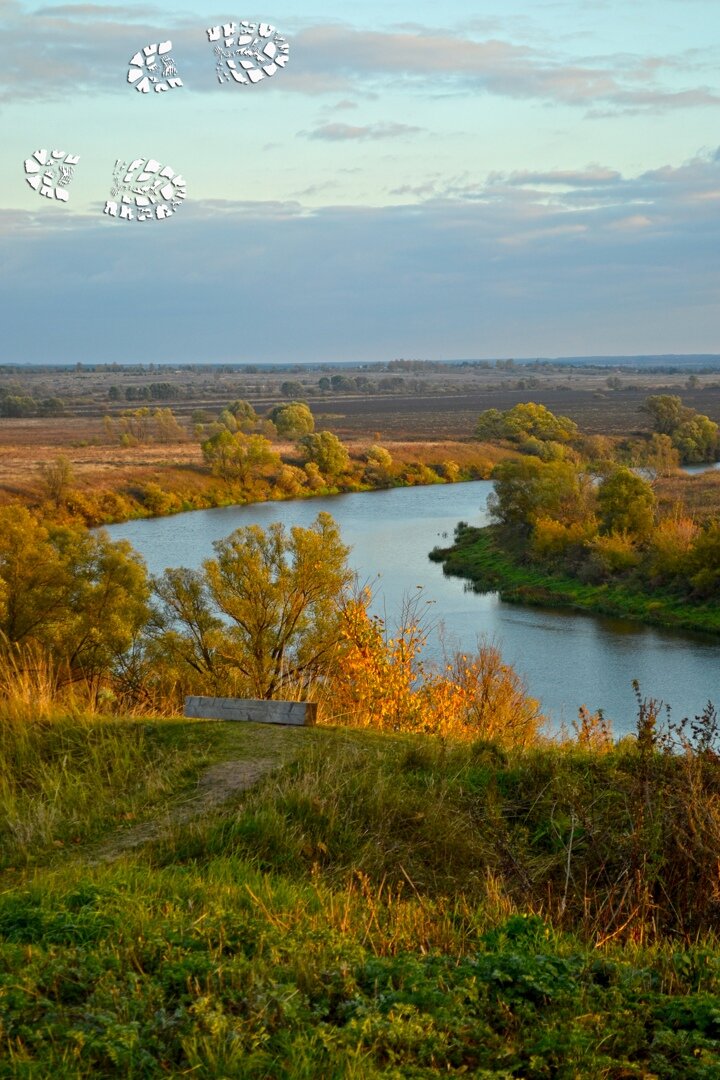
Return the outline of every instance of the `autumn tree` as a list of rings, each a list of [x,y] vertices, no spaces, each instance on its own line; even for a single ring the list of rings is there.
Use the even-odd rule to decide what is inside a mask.
[[[290,403],[276,406],[268,413],[268,419],[275,425],[278,434],[281,438],[296,439],[313,432],[315,427],[314,419],[311,410],[305,402],[295,401]]]
[[[149,588],[144,564],[127,542],[113,542],[103,532],[91,533],[81,527],[61,527],[42,524],[25,507],[13,506],[0,509],[0,647],[22,657],[30,648],[40,647],[50,661],[59,681],[97,678],[111,672],[118,658],[127,650],[148,619]]]
[[[343,545],[337,525],[328,513],[320,513],[310,528],[293,527],[289,533],[277,522],[265,530],[258,526],[248,526],[215,543],[215,557],[204,562],[202,571],[169,570],[155,584],[159,601],[157,647],[213,687],[223,686],[243,695],[266,699],[305,691],[331,669],[340,637],[340,612],[353,575],[347,564],[348,548]]]
[[[317,433],[309,434],[300,440],[300,445],[305,463],[314,463],[325,478],[335,479],[348,470],[350,465],[350,457],[347,449],[338,437],[330,432],[324,431]]]
[[[60,455],[52,461],[41,463],[39,469],[44,495],[58,510],[64,505],[72,487],[74,479],[74,474],[71,462],[65,455]]]
[[[526,436],[562,443],[568,441],[577,435],[577,425],[568,417],[555,415],[543,405],[533,402],[517,404],[505,414],[505,422],[510,438],[519,439]]]
[[[377,487],[389,487],[393,479],[393,460],[389,451],[378,443],[368,449],[365,455],[365,463],[364,477],[365,481]]]
[[[656,503],[656,498],[650,483],[626,467],[618,467],[598,487],[598,509],[602,532],[607,534],[616,533],[623,533],[640,538],[648,536],[653,528]]]
[[[679,396],[663,394],[665,395],[650,395],[640,408],[651,416],[654,429],[657,433],[672,436],[685,418],[687,412]]]
[[[201,444],[203,455],[214,474],[228,481],[235,481],[246,485],[281,467],[282,463],[279,455],[273,450],[269,440],[260,435],[246,435],[241,432],[232,433],[224,427]]]
[[[648,475],[651,480],[669,476],[679,468],[680,460],[680,454],[669,435],[654,433],[649,442],[642,444],[636,461]]]
[[[475,431],[475,438],[487,440],[505,439],[517,442],[523,442],[529,438],[560,443],[566,443],[577,436],[577,425],[566,416],[557,416],[541,404],[529,402],[519,404],[504,412],[494,409],[485,410],[479,417]]]

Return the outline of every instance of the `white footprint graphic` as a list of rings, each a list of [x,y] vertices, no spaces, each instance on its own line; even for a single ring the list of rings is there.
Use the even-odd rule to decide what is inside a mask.
[[[103,213],[110,217],[131,221],[163,220],[171,217],[181,205],[186,196],[186,183],[183,177],[175,172],[170,166],[163,166],[157,160],[141,158],[128,163],[118,160],[115,165],[110,200],[106,201]]]
[[[277,33],[272,24],[241,21],[210,27],[207,31],[208,40],[212,44],[216,60],[216,72],[219,83],[232,82],[242,85],[253,85],[271,77],[286,66],[289,58],[289,45],[286,39]]]
[[[172,41],[168,41],[147,45],[131,58],[127,78],[127,82],[135,87],[138,92],[146,95],[152,90],[156,93],[163,93],[184,85],[179,77],[174,59],[170,54],[172,49]]]
[[[69,193],[67,189],[73,178],[75,166],[79,163],[79,155],[66,154],[63,150],[55,150],[38,149],[32,156],[25,160],[24,165],[27,183],[41,196],[66,203],[69,201]]]

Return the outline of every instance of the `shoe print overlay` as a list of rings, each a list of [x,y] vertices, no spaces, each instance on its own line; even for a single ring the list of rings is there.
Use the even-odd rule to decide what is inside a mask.
[[[32,156],[25,160],[24,165],[27,183],[40,195],[47,198],[67,203],[69,199],[68,187],[73,179],[75,167],[79,161],[79,156],[66,153],[62,150],[38,149]]]
[[[273,26],[268,23],[241,21],[208,28],[207,34],[216,58],[216,72],[219,83],[234,82],[241,85],[253,85],[273,76],[287,64],[289,56],[289,46],[287,40],[278,34]]]
[[[113,184],[110,194],[112,198],[105,203],[103,214],[120,220],[135,221],[163,220],[171,217],[181,205],[186,196],[186,183],[182,175],[176,175],[171,166],[163,166],[157,160],[141,158],[128,162],[116,160],[113,176]]]
[[[146,94],[151,92],[162,93],[184,85],[179,77],[174,59],[170,54],[172,49],[172,41],[167,41],[148,45],[131,57],[127,80],[139,93]]]

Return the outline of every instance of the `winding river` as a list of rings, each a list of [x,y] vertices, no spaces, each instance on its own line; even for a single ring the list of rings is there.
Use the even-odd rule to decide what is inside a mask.
[[[465,590],[463,580],[445,577],[441,567],[427,559],[432,546],[450,543],[455,525],[460,519],[477,526],[487,522],[486,502],[493,485],[489,481],[411,488],[191,512],[167,518],[137,520],[108,528],[113,539],[127,538],[144,557],[153,574],[171,566],[196,567],[212,553],[212,542],[247,524],[309,525],[320,510],[328,510],[339,524],[360,580],[373,586],[375,609],[392,623],[405,596],[419,593],[422,609],[436,626],[441,626],[448,647],[472,650],[481,636],[493,640],[524,678],[555,727],[573,721],[581,704],[601,709],[612,719],[616,735],[633,729],[635,710],[632,680],[638,678],[643,692],[671,705],[674,719],[698,714],[710,698],[720,705],[720,645],[711,639],[570,611],[530,608],[502,603],[496,594],[479,595]],[[428,652],[441,653],[437,634]]]

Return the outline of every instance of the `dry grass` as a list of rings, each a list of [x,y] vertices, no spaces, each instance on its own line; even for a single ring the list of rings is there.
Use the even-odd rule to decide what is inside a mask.
[[[688,476],[681,474],[658,481],[657,488],[661,508],[671,512],[679,502],[683,505],[687,514],[699,521],[720,515],[720,471]]]

